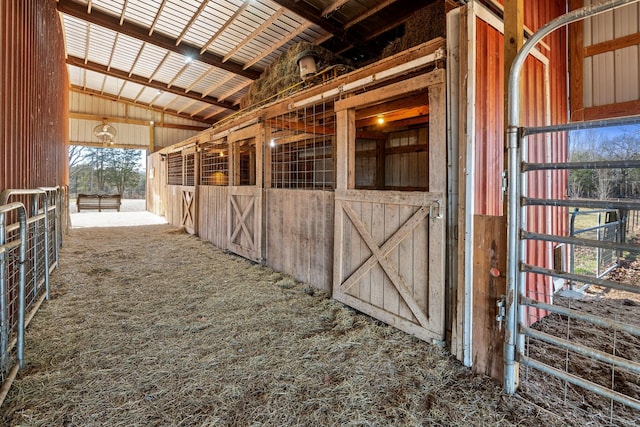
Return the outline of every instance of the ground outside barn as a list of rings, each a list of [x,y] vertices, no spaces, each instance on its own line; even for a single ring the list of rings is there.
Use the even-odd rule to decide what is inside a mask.
[[[517,396],[505,396],[496,382],[473,374],[443,350],[358,313],[287,276],[222,251],[167,224],[131,227],[73,228],[65,241],[59,269],[53,274],[51,300],[43,305],[26,332],[26,366],[18,375],[0,411],[0,418],[6,426],[237,426],[254,425],[329,426],[358,425],[532,426],[599,425],[583,412],[560,411],[558,416]]]

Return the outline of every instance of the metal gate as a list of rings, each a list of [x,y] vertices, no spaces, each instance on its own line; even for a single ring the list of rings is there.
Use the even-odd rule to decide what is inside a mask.
[[[640,323],[623,315],[614,315],[606,306],[599,310],[606,296],[616,292],[637,297],[640,292],[640,285],[613,277],[571,273],[561,261],[552,265],[536,256],[535,248],[544,245],[610,249],[637,255],[640,251],[640,245],[579,236],[569,236],[538,231],[535,223],[527,223],[527,218],[535,209],[564,209],[567,214],[569,208],[640,210],[640,200],[585,200],[532,197],[527,184],[535,179],[536,174],[552,171],[625,169],[640,168],[640,160],[550,163],[528,163],[525,153],[544,140],[540,135],[606,127],[640,124],[640,117],[592,121],[541,127],[519,127],[518,78],[528,52],[544,37],[556,28],[627,3],[623,1],[613,1],[606,4],[577,10],[554,20],[532,36],[515,59],[510,76],[508,170],[508,255],[505,350],[505,389],[511,394],[524,385],[536,388],[531,382],[544,383],[546,388],[555,383],[564,399],[592,400],[592,396],[609,403],[599,405],[607,415],[606,420],[615,424],[617,411],[623,412],[640,410],[637,387],[640,364],[633,355],[640,346]],[[599,287],[601,298],[573,299],[554,295],[553,278],[571,282],[578,282]],[[548,292],[541,294],[531,290],[531,282],[540,280],[548,282]]]

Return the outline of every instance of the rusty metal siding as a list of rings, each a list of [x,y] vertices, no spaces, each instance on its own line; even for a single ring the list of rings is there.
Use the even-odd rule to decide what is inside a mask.
[[[68,180],[67,142],[68,126],[67,114],[68,96],[68,81],[64,55],[64,40],[60,21],[54,2],[37,0],[3,0],[0,5],[0,190],[11,188],[31,188],[66,184]]]

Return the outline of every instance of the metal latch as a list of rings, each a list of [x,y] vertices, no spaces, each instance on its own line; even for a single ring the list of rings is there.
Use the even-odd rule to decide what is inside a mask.
[[[505,321],[506,315],[506,299],[505,295],[502,295],[496,302],[497,311],[496,320],[499,324],[499,331],[501,331],[502,322]]]
[[[438,200],[430,204],[429,209],[429,215],[432,220],[439,219],[443,217],[440,210],[440,206],[441,202]]]

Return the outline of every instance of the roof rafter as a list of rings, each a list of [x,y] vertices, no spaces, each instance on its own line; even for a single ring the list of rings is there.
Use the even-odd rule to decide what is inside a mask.
[[[66,61],[68,64],[103,74],[109,75],[123,80],[128,81],[185,97],[202,101],[210,104],[215,105],[231,110],[237,110],[237,107],[230,103],[222,102],[215,98],[208,96],[203,97],[201,94],[194,92],[186,92],[184,88],[173,86],[155,81],[149,82],[147,78],[119,70],[113,69],[108,70],[106,66],[96,63],[90,61],[86,63],[80,58],[69,56]]]
[[[180,44],[187,33],[190,29],[191,27],[198,18],[202,13],[208,4],[208,0],[202,0],[201,4],[196,12],[185,26],[181,33],[176,41],[176,46]]]
[[[211,37],[203,46],[200,51],[200,54],[204,53],[215,40],[235,21],[246,9],[249,5],[249,1],[245,0],[244,2],[228,20],[221,26],[219,30],[214,33]]]
[[[272,0],[274,2],[316,25],[328,32],[343,42],[356,43],[363,42],[357,35],[353,34],[346,35],[345,30],[339,23],[329,17],[325,18],[321,17],[318,10],[306,3],[298,0]]]
[[[261,33],[280,17],[281,17],[285,10],[284,8],[280,7],[269,19],[265,21],[249,35],[241,42],[234,47],[231,51],[224,56],[223,61],[227,61],[234,55],[243,47],[248,43],[254,39],[257,35]]]
[[[183,42],[178,46],[176,44],[177,40],[163,34],[156,33],[151,36],[148,34],[149,29],[131,22],[124,21],[120,25],[120,18],[94,9],[91,14],[87,14],[84,6],[71,0],[59,0],[57,9],[61,12],[114,31],[119,32],[140,40],[177,53],[216,67],[253,80],[257,79],[260,75],[260,71],[251,69],[243,69],[242,65],[236,63],[231,61],[223,62],[222,57],[208,51],[200,54],[200,48]]]
[[[244,65],[244,68],[248,68],[250,67],[264,58],[275,51],[288,42],[296,37],[310,27],[312,24],[308,22],[305,22],[298,27],[295,31],[282,38],[279,42],[269,47],[269,48],[258,55]]]

